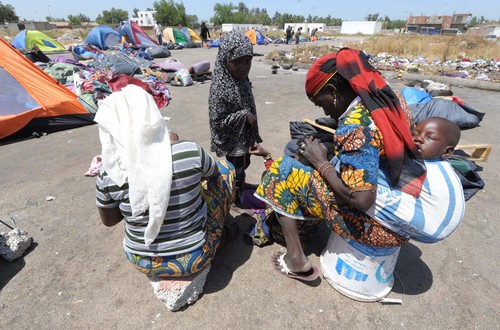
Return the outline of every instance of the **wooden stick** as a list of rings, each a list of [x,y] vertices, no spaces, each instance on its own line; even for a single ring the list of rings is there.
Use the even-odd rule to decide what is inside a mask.
[[[318,124],[314,121],[306,118],[302,118],[302,121],[305,123],[309,124],[313,126],[321,129],[325,131],[330,133],[335,134],[335,130],[329,127]]]
[[[1,219],[0,222],[12,230],[15,229],[3,221]]]

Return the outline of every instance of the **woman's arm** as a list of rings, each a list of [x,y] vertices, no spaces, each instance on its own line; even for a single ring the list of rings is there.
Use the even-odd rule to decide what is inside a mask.
[[[353,191],[344,185],[339,175],[333,166],[328,167],[320,173],[325,181],[327,181],[332,188],[338,204],[343,205],[349,205],[362,212],[366,212],[373,204],[376,198],[375,190]]]
[[[114,226],[123,220],[123,216],[118,206],[117,207],[111,208],[102,208],[98,207],[99,213],[101,220],[101,221],[106,227],[110,227]]]
[[[345,185],[340,176],[327,158],[327,150],[323,143],[318,139],[314,139],[311,137],[304,140],[299,150],[302,156],[306,157],[318,171],[325,181],[332,187],[336,200],[339,205],[349,205],[362,212],[364,212],[370,208],[375,201],[376,196],[374,190],[358,191],[352,191],[349,187]]]

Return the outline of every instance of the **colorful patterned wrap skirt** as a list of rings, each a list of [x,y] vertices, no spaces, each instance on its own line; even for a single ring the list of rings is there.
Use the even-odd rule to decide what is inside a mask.
[[[305,165],[290,157],[284,157],[276,160],[271,166],[269,172],[265,175],[256,191],[255,196],[271,205],[278,214],[298,220],[321,220],[326,221],[327,226],[340,235],[371,246],[383,248],[399,246],[406,243],[408,239],[389,230],[374,221],[367,215],[354,209],[338,206],[334,201],[333,193],[329,186],[315,169]]]
[[[230,206],[234,198],[235,171],[233,165],[225,160],[217,161],[217,163],[220,175],[206,179],[202,183],[202,195],[208,207],[207,214],[207,233],[205,243],[199,248],[193,251],[174,256],[158,257],[143,256],[126,252],[126,256],[134,265],[136,269],[152,278],[171,278],[186,277],[194,274],[202,270],[210,264],[215,255],[221,240],[221,236],[224,222],[229,213]]]

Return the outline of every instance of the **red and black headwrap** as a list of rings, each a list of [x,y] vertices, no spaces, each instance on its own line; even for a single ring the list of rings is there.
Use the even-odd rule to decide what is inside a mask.
[[[370,65],[365,55],[360,51],[347,48],[343,48],[335,54],[329,54],[322,57],[313,64],[306,78],[306,92],[309,98],[314,97],[318,92],[331,78],[336,72],[346,79],[354,90],[362,100],[364,104],[369,111],[376,125],[381,131],[384,141],[384,146],[389,168],[391,183],[402,191],[417,197],[420,193],[426,174],[426,167],[413,141],[409,125],[398,98],[377,70]]]
[[[337,73],[336,68],[336,52],[331,54],[327,54],[316,60],[309,70],[306,77],[306,93],[308,97],[312,100],[333,76]]]

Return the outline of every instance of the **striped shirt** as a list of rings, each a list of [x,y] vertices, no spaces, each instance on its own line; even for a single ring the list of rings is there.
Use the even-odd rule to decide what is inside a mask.
[[[201,195],[201,187],[200,183],[203,177],[211,176],[216,168],[216,163],[212,156],[196,143],[188,141],[180,141],[172,146],[173,177],[170,198],[164,221],[158,236],[150,247],[144,244],[144,234],[148,221],[148,211],[141,215],[134,218],[131,211],[127,181],[122,187],[117,186],[109,177],[105,171],[100,171],[96,181],[96,205],[101,208],[110,208],[119,207],[125,221],[125,228],[124,249],[128,252],[140,255],[151,256],[173,256],[178,254],[190,252],[202,246],[205,242],[207,235],[206,229],[207,213],[207,207]]]
[[[417,199],[392,187],[386,170],[380,169],[379,176],[376,201],[366,213],[376,221],[399,234],[423,243],[433,243],[448,237],[457,228],[464,216],[465,203],[462,185],[450,163],[446,160],[426,160],[427,175],[421,193]]]

